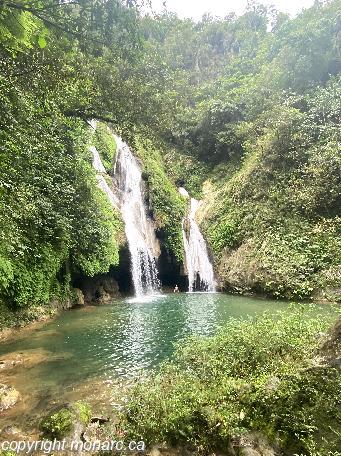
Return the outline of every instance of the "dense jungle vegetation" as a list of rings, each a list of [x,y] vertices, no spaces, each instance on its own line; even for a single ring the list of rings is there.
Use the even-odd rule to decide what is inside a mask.
[[[193,197],[204,199],[199,217],[222,289],[240,293],[255,292],[280,298],[340,300],[340,258],[341,98],[341,0],[320,1],[294,18],[250,0],[244,15],[219,18],[205,15],[199,23],[180,19],[173,13],[152,14],[147,2],[131,0],[0,0],[0,327],[16,324],[15,311],[21,311],[30,320],[40,306],[49,310],[55,302],[66,303],[75,300],[74,277],[92,277],[118,266],[123,227],[119,212],[114,211],[97,185],[89,145],[96,146],[109,173],[117,149],[107,125],[129,142],[141,163],[149,199],[149,207],[165,250],[179,262],[183,257],[181,223],[187,205],[176,189],[183,185]],[[256,321],[232,322],[212,338],[190,341],[178,348],[174,359],[131,392],[131,403],[121,422],[133,437],[137,433],[153,443],[164,441],[172,445],[191,445],[200,454],[207,454],[255,432],[288,454],[337,456],[340,445],[340,377],[338,367],[318,358],[318,348],[331,322],[328,318],[307,319],[295,311],[279,316],[276,322],[266,316]],[[92,118],[100,122],[95,134],[88,124]]]
[[[281,297],[301,299],[313,296],[336,298],[340,284],[340,243],[340,207],[338,199],[340,192],[340,45],[341,41],[340,2],[316,3],[293,20],[279,13],[251,3],[243,17],[229,17],[222,21],[206,16],[199,25],[168,16],[167,27],[146,19],[145,34],[157,50],[161,50],[174,76],[175,86],[183,107],[177,110],[168,138],[177,150],[166,153],[166,162],[173,176],[193,194],[201,190],[200,184],[205,180],[204,191],[205,207],[201,218],[223,287],[237,291],[258,291]]]
[[[340,226],[338,196],[340,188],[340,55],[341,31],[340,0],[317,3],[294,19],[252,1],[243,16],[230,15],[223,19],[206,16],[198,23],[180,19],[170,12],[159,15],[141,14],[142,3],[113,1],[93,2],[89,0],[66,2],[26,0],[0,3],[1,98],[1,184],[0,297],[3,309],[14,309],[49,303],[53,299],[69,299],[72,294],[72,276],[78,272],[89,276],[106,271],[118,262],[119,215],[112,212],[95,183],[88,147],[91,137],[86,121],[95,117],[109,124],[133,145],[144,162],[146,178],[150,186],[152,210],[167,248],[178,259],[182,258],[180,223],[186,207],[177,194],[175,185],[184,185],[193,196],[203,196],[202,225],[209,243],[222,287],[240,292],[253,290],[280,297],[337,299],[340,278]],[[103,152],[104,163],[110,168],[110,157]],[[105,138],[93,140],[105,149]]]

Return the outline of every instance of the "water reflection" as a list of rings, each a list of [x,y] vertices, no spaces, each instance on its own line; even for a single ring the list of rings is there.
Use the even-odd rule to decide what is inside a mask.
[[[211,334],[218,325],[217,302],[219,295],[218,293],[196,293],[193,298],[193,293],[188,293],[187,295],[186,304],[184,308],[187,313],[184,323],[184,327],[185,333],[192,334],[207,335]]]

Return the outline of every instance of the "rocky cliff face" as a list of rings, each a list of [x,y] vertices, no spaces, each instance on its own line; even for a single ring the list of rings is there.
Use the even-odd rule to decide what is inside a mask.
[[[79,279],[77,284],[80,288],[76,288],[76,294],[77,296],[76,305],[99,304],[104,304],[109,302],[120,295],[119,286],[117,282],[114,277],[108,274],[101,274],[103,275],[98,275],[92,278],[86,278]]]

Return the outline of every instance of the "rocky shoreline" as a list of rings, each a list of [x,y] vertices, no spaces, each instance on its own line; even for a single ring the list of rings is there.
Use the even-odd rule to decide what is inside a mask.
[[[116,280],[109,275],[99,275],[92,278],[87,278],[79,281],[79,287],[73,289],[73,296],[64,301],[54,300],[46,306],[36,306],[21,310],[15,311],[10,315],[12,319],[9,324],[2,328],[0,326],[0,341],[5,341],[17,336],[19,331],[26,329],[30,330],[39,325],[54,318],[64,311],[85,306],[100,305],[106,304],[110,302],[114,299],[120,296],[119,288]]]

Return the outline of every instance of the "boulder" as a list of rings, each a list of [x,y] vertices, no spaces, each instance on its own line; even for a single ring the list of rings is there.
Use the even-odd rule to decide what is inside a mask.
[[[341,318],[339,318],[329,333],[326,337],[323,343],[320,347],[317,354],[320,359],[322,360],[323,364],[335,367],[341,367]]]
[[[90,278],[84,279],[82,283],[81,282],[82,294],[83,294],[85,303],[92,304],[103,304],[111,301],[111,300],[119,295],[119,288],[117,283],[115,279],[109,275],[101,275]]]
[[[240,456],[277,456],[278,452],[267,440],[262,434],[258,433],[252,433],[254,434],[249,434],[242,437],[236,449],[236,453]]]
[[[6,410],[12,407],[19,401],[20,397],[20,395],[18,391],[14,388],[4,384],[0,384],[0,411]]]
[[[77,288],[74,289],[75,295],[75,302],[77,306],[84,306],[85,304],[84,294],[83,293],[81,289]]]
[[[261,453],[255,449],[250,447],[244,447],[246,448],[242,448],[239,452],[239,456],[262,456],[262,453]]]

